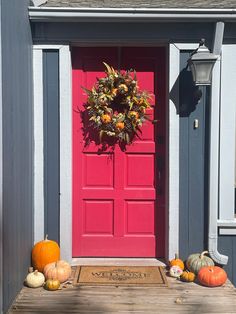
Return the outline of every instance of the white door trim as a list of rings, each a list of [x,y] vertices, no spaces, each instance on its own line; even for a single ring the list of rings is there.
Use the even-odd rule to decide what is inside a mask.
[[[72,261],[72,107],[71,74],[71,64],[70,49],[68,45],[33,45],[33,52],[34,76],[34,202],[35,222],[34,243],[44,239],[44,166],[43,123],[43,49],[59,50],[59,55],[60,98],[59,96],[60,108],[60,236],[61,258]]]
[[[35,45],[33,50],[54,49],[58,49],[59,53],[59,62],[60,68],[59,72],[60,78],[60,235],[61,257],[71,262],[73,261],[72,254],[72,82],[71,55],[69,45]],[[178,104],[174,103],[173,100],[169,99],[168,121],[169,129],[167,132],[168,136],[167,159],[167,163],[169,166],[167,200],[168,216],[167,220],[166,237],[167,241],[166,248],[166,258],[168,259],[173,257],[175,253],[179,251],[179,117],[177,112]],[[179,66],[180,50],[190,49],[191,50],[196,48],[198,44],[170,44],[169,55],[169,93],[178,79],[179,73]],[[42,204],[40,207],[35,204],[35,216],[39,219],[35,225],[35,242],[42,233],[43,218],[40,213],[43,209]],[[42,167],[43,157],[42,150],[39,156],[35,156],[36,160],[42,159],[41,162],[35,163],[35,184],[41,184],[37,167]],[[34,85],[34,90],[36,96],[40,88],[42,93],[42,81],[39,76]],[[35,155],[37,151],[36,145],[40,145],[39,137],[39,133],[35,131]],[[39,197],[39,191],[34,189],[35,199]],[[40,58],[40,54],[34,53],[34,59]],[[41,126],[36,126],[43,131],[43,123],[40,119]],[[42,194],[41,196],[41,204],[43,203]],[[36,99],[34,106],[38,105]],[[37,60],[33,61],[37,64]]]
[[[169,213],[167,230],[168,232],[168,251],[166,255],[167,259],[172,259],[174,257],[175,253],[179,253],[179,175],[180,177],[179,168],[179,115],[176,108],[179,108],[179,92],[178,79],[180,72],[180,54],[181,50],[193,50],[198,47],[198,43],[186,43],[188,44],[180,43],[174,43],[170,44],[169,55],[169,93],[173,94],[173,86],[175,85],[174,91],[175,93],[174,97],[169,98],[169,159],[169,168],[168,181],[169,209]]]
[[[60,239],[61,257],[67,261],[72,262],[72,77],[71,58],[70,47],[67,45],[59,49],[59,70],[60,92],[59,100],[60,98]]]

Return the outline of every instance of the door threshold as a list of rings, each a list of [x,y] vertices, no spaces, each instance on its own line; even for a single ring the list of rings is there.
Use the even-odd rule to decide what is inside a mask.
[[[166,266],[166,263],[164,259],[148,258],[96,258],[98,257],[93,258],[89,258],[85,257],[86,258],[73,258],[72,261],[72,266],[82,265],[86,265],[107,266]]]

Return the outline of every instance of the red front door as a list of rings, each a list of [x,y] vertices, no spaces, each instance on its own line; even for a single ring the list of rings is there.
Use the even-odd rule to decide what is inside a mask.
[[[136,47],[128,48],[102,47],[104,48],[73,48],[72,56],[73,64],[73,257],[86,256],[115,257],[164,257],[164,227],[165,223],[164,190],[164,177],[165,129],[165,48],[140,48]],[[152,101],[154,108],[149,111],[151,118],[157,120],[156,125],[148,121],[143,125],[141,139],[137,138],[134,143],[128,146],[125,152],[117,145],[113,151],[107,151],[99,153],[99,147],[92,143],[86,146],[84,139],[84,131],[80,111],[83,111],[86,98],[81,86],[91,89],[97,78],[105,75],[103,61],[114,67],[126,70],[132,68],[136,70],[139,88],[154,93]]]

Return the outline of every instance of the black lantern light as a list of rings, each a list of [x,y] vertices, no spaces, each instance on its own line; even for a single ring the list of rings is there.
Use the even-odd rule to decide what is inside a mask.
[[[205,45],[205,40],[201,39],[199,46],[193,53],[189,59],[188,64],[190,68],[192,73],[193,79],[195,85],[211,85],[211,80],[213,67],[218,57],[218,56],[210,52],[208,48]]]

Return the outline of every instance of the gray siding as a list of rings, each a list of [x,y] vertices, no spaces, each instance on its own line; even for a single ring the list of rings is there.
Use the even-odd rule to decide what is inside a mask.
[[[59,120],[59,58],[58,51],[54,50],[45,50],[43,54],[43,66],[44,112],[44,185],[45,215],[44,213],[45,221],[45,234],[48,234],[49,238],[59,243],[60,212],[59,209],[59,193],[60,189],[59,184],[60,181],[59,174]]]
[[[142,42],[142,44],[146,42],[153,44],[159,43],[180,42],[199,42],[200,38],[205,37],[207,45],[210,49],[214,35],[215,29],[215,23],[211,22],[207,23],[192,23],[188,22],[180,23],[134,23],[113,23],[109,22],[103,23],[92,23],[80,22],[66,23],[68,22],[60,23],[55,22],[53,23],[37,23],[32,23],[33,37],[35,43],[59,43],[61,42],[71,44],[71,42],[77,42],[94,43],[98,46],[105,42],[112,43],[122,42],[130,45],[134,43]],[[236,23],[226,23],[225,27],[224,40],[225,44],[231,43],[236,43]]]
[[[3,289],[4,297],[3,302],[4,312],[8,308],[21,287],[28,268],[30,264],[31,249],[33,242],[33,206],[32,197],[33,193],[32,168],[32,133],[33,135],[32,117],[32,49],[30,25],[29,24],[27,7],[30,1],[26,0],[2,0],[2,10],[1,14],[2,32],[2,92],[3,114],[3,282],[4,284]]]
[[[229,257],[228,263],[224,268],[226,271],[228,275],[228,276],[235,286],[236,286],[236,273],[235,269],[236,263],[236,236],[219,236],[218,243],[218,249],[220,253],[225,255]]]
[[[33,38],[35,43],[59,43],[84,42],[88,43],[91,42],[99,46],[105,42],[117,44],[117,41],[130,45],[133,43],[137,44],[139,42],[143,44],[147,42],[153,44],[160,43],[162,44],[174,41],[175,42],[198,42],[200,38],[204,37],[207,41],[207,45],[211,45],[215,29],[215,23],[108,23],[110,22],[102,23],[65,23],[55,23],[33,23]],[[192,30],[186,33],[186,29]]]
[[[205,236],[207,236],[207,231],[205,226],[207,225],[206,197],[205,188],[206,184],[205,171],[205,167],[207,163],[205,148],[205,139],[207,135],[205,129],[206,88],[199,89],[193,86],[191,72],[186,68],[187,60],[190,56],[189,52],[181,52],[179,85],[180,83],[180,106],[179,110],[180,120],[180,241],[179,245],[180,249],[180,256],[185,259],[191,254],[195,252],[200,252],[207,248],[207,242]],[[197,119],[199,124],[199,128],[194,129],[194,120]],[[198,93],[203,93],[198,104],[197,99]]]

